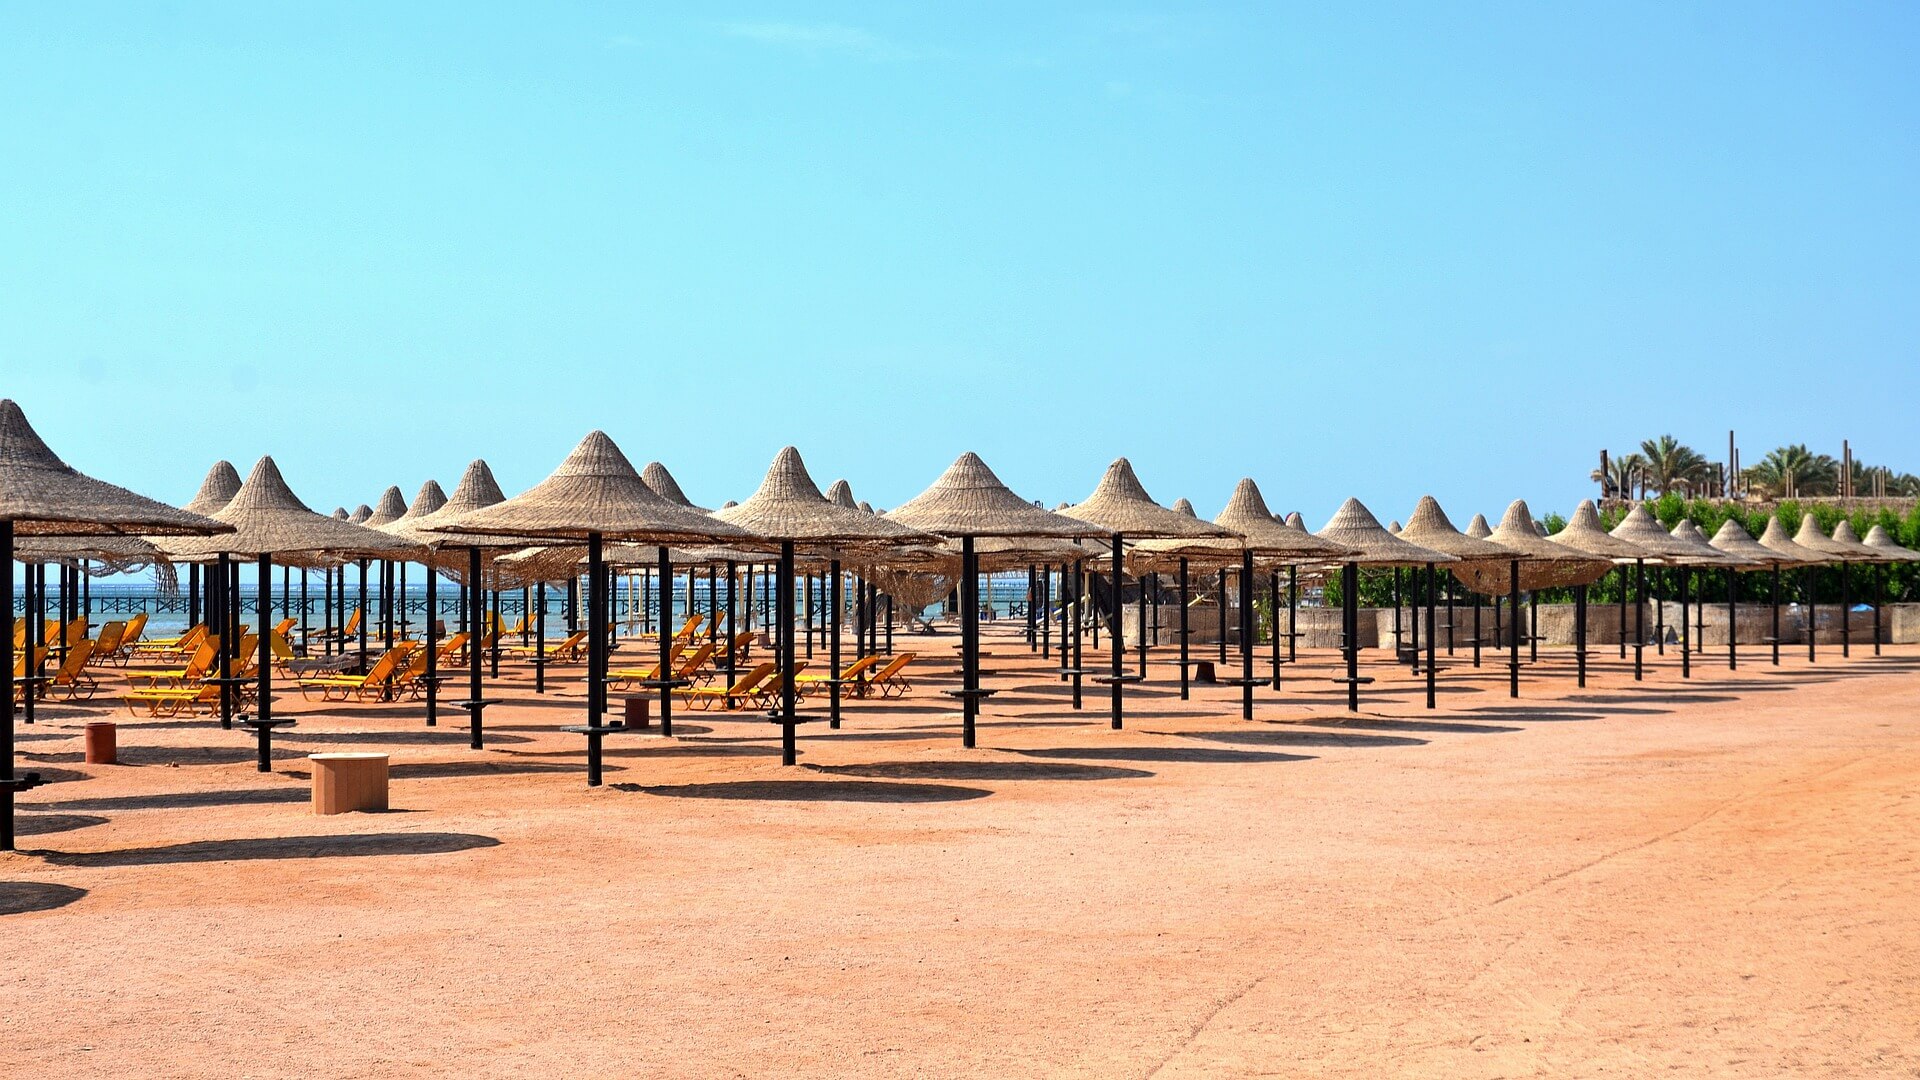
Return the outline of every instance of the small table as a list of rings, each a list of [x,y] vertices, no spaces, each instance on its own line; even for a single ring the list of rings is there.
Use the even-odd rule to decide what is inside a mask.
[[[382,753],[342,753],[309,754],[312,765],[312,801],[314,814],[329,815],[360,811],[386,811],[389,807],[389,755]]]

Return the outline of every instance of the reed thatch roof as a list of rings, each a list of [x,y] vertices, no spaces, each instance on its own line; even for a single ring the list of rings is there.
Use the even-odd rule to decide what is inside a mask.
[[[382,494],[376,503],[371,514],[362,524],[370,528],[378,529],[397,521],[407,513],[408,507],[401,490],[396,486],[390,486]]]
[[[777,454],[759,488],[744,503],[715,513],[716,520],[736,526],[758,536],[813,546],[856,547],[938,542],[936,537],[895,521],[829,502],[814,484],[796,448],[788,445]]]
[[[706,508],[697,506],[690,501],[676,480],[663,464],[657,461],[651,461],[641,470],[641,478],[650,490],[664,499],[679,506],[698,510],[703,513],[711,513]]]
[[[223,554],[246,558],[270,555],[279,564],[310,567],[331,565],[354,557],[399,558],[417,550],[415,545],[399,537],[313,512],[293,493],[271,457],[262,457],[229,503],[214,518],[233,527],[231,534],[163,541],[163,550],[179,561],[205,560]]]
[[[1877,549],[1890,561],[1920,561],[1920,553],[1898,544],[1882,526],[1876,524],[1870,528],[1863,541],[1866,546]]]
[[[1728,518],[1708,541],[1715,549],[1739,559],[1752,569],[1759,569],[1789,560],[1780,554],[1758,543],[1736,519]]]
[[[1235,537],[1232,531],[1194,517],[1189,517],[1154,502],[1141,484],[1127,458],[1120,458],[1111,463],[1093,493],[1084,501],[1059,511],[1062,515],[1093,524],[1110,533],[1122,534],[1126,539]]]
[[[979,456],[971,452],[962,454],[928,489],[891,511],[885,519],[944,537],[1067,539],[1104,536],[1105,531],[1098,526],[1037,507],[1008,489]]]
[[[1460,561],[1448,553],[1408,542],[1388,533],[1369,510],[1355,498],[1348,498],[1324,527],[1314,535],[1347,548],[1349,552],[1330,561],[1375,566],[1419,566],[1427,563],[1448,564]]]
[[[224,507],[241,486],[241,480],[234,466],[226,460],[219,460],[210,468],[197,493],[183,508],[192,513],[210,515]]]
[[[228,527],[208,516],[181,510],[85,475],[67,465],[39,438],[14,400],[0,400],[0,519],[13,522],[16,536],[114,535],[186,536],[229,531]]]
[[[550,476],[529,490],[503,501],[423,526],[426,531],[553,540],[585,540],[596,534],[609,541],[624,540],[645,543],[753,542],[752,533],[691,508],[676,505],[652,491],[613,441],[600,430],[589,433]]]
[[[1807,550],[1822,556],[1825,562],[1853,562],[1870,561],[1871,557],[1864,555],[1859,551],[1830,537],[1820,529],[1811,513],[1803,515],[1798,531],[1793,536],[1794,543]]]
[[[1784,562],[1807,564],[1817,564],[1831,561],[1828,556],[1802,547],[1790,537],[1779,517],[1770,517],[1762,534],[1757,541],[1761,546],[1775,553]]]
[[[1512,556],[1507,549],[1492,541],[1471,537],[1456,529],[1438,502],[1429,494],[1419,500],[1405,527],[1398,534],[1400,539],[1430,549],[1445,552],[1463,561],[1508,561]]]

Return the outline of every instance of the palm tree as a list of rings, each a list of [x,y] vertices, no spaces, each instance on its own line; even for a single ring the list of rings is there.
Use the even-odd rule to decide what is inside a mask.
[[[1811,453],[1804,443],[1775,448],[1760,463],[1745,470],[1745,477],[1750,486],[1767,497],[1776,499],[1803,496],[1830,495],[1837,489],[1838,463],[1829,455]]]
[[[1608,456],[1608,471],[1604,475],[1598,467],[1590,472],[1590,480],[1602,485],[1603,497],[1631,498],[1635,484],[1645,475],[1645,460],[1639,453],[1620,456]]]
[[[1709,471],[1707,463],[1699,453],[1680,443],[1670,433],[1642,442],[1641,452],[1645,459],[1645,476],[1647,484],[1662,495],[1674,490],[1689,491],[1706,479]]]

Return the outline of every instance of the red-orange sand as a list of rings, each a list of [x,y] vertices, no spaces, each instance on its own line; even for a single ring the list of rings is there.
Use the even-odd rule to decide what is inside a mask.
[[[21,852],[0,857],[0,1063],[4,1076],[1434,1076],[1920,1076],[1920,649],[1768,665],[1756,649],[1731,676],[1716,652],[1682,682],[1672,651],[1636,686],[1606,649],[1588,689],[1574,690],[1566,651],[1545,653],[1513,702],[1494,656],[1476,672],[1462,651],[1441,675],[1441,710],[1426,711],[1412,677],[1372,654],[1364,712],[1348,717],[1321,652],[1241,721],[1234,689],[1206,686],[1181,703],[1157,659],[1156,682],[1132,689],[1127,729],[1110,731],[1098,687],[1075,714],[1043,662],[995,627],[990,701],[977,750],[961,749],[945,677],[923,679],[904,704],[852,703],[844,728],[803,727],[799,768],[780,767],[774,728],[745,718],[683,713],[677,738],[613,737],[607,787],[585,788],[582,738],[554,729],[580,719],[576,679],[537,703],[520,671],[502,689],[486,751],[469,751],[457,712],[429,732],[418,705],[318,707],[285,695],[281,712],[299,717],[270,776],[254,772],[250,737],[202,721],[121,721],[122,766],[83,764],[79,725],[109,710],[50,707],[22,739],[19,765],[61,778],[23,797]],[[393,813],[311,816],[304,754],[352,748],[393,753]],[[907,639],[947,675],[952,636]]]

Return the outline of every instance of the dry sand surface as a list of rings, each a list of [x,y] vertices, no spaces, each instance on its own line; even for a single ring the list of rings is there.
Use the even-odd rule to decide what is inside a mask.
[[[1441,675],[1441,709],[1426,711],[1415,680],[1374,653],[1362,713],[1343,712],[1328,653],[1311,656],[1243,722],[1234,689],[1209,685],[1183,703],[1165,677],[1132,689],[1126,730],[1109,730],[1097,688],[1075,714],[1060,683],[1005,630],[989,629],[992,699],[977,750],[959,746],[947,636],[908,639],[937,661],[904,704],[853,703],[843,729],[803,728],[800,767],[781,768],[773,728],[742,716],[684,715],[673,740],[638,733],[611,738],[608,787],[585,787],[582,739],[555,729],[579,721],[578,673],[542,700],[512,671],[482,751],[468,750],[462,727],[423,728],[420,705],[280,706],[294,716],[271,776],[254,772],[250,737],[205,721],[120,719],[121,766],[84,764],[79,729],[111,710],[52,706],[22,737],[19,765],[59,780],[23,796],[21,852],[0,857],[0,1073],[39,1076],[1384,1076],[1920,1076],[1918,650],[1744,660],[1736,674],[1711,654],[1684,683],[1670,654],[1637,686],[1609,652],[1586,690],[1574,689],[1566,652],[1545,653],[1514,702],[1493,659],[1476,672],[1460,654]],[[316,818],[309,810],[306,753],[345,749],[391,752],[393,812]]]

